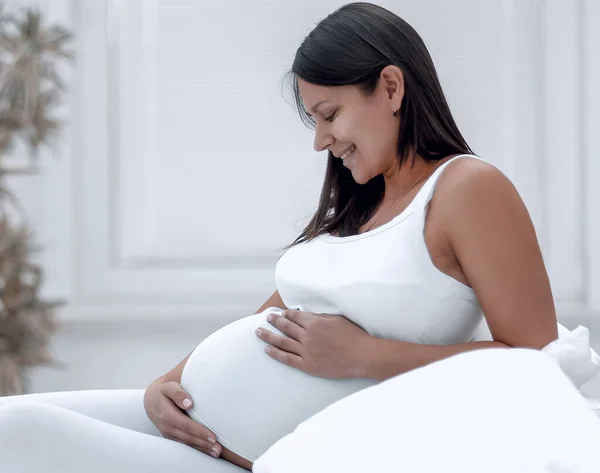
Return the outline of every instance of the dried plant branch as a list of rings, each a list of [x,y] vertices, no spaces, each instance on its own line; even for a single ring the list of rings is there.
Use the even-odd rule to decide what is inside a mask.
[[[61,128],[62,122],[52,115],[52,109],[61,103],[65,83],[56,68],[57,60],[73,59],[73,53],[68,47],[72,39],[71,32],[60,26],[45,27],[40,11],[26,8],[18,14],[9,13],[0,2],[0,380],[0,395],[19,394],[28,389],[24,373],[26,368],[42,364],[62,365],[51,358],[49,347],[50,338],[57,328],[53,310],[62,302],[41,300],[40,291],[43,281],[43,269],[31,261],[32,248],[30,232],[26,224],[11,221],[6,209],[10,208],[25,219],[25,214],[18,200],[4,185],[6,175],[32,174],[36,171],[35,163],[40,147],[49,145]],[[7,167],[4,160],[16,149],[17,142],[23,142],[28,152],[29,166]]]

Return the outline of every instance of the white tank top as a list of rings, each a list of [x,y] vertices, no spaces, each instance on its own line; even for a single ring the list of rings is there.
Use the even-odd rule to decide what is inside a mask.
[[[391,221],[366,233],[348,237],[321,236],[310,242],[298,245],[285,252],[276,265],[276,285],[286,307],[318,313],[342,314],[374,336],[416,343],[450,344],[470,341],[483,315],[473,290],[439,271],[430,260],[423,236],[425,212],[439,177],[449,162],[463,156],[458,156],[439,167],[427,181],[409,206]],[[261,326],[278,333],[266,320],[266,314],[282,310],[271,307],[260,313],[237,320],[210,335],[192,353],[183,370],[181,384],[194,400],[194,407],[188,411],[190,416],[213,431],[222,445],[253,462],[278,440],[295,429],[297,425],[339,399],[377,383],[372,379],[328,379],[311,376],[272,359],[263,351],[265,343],[255,335],[255,329]]]
[[[276,282],[279,293],[286,307],[318,313],[342,314],[373,335],[402,341],[429,344],[452,344],[470,341],[483,316],[474,291],[469,287],[441,272],[433,265],[424,241],[424,222],[427,206],[432,197],[438,178],[449,163],[466,155],[461,155],[448,160],[432,174],[406,209],[389,222],[363,234],[341,237],[322,235],[311,241],[291,248],[280,259],[276,267]]]

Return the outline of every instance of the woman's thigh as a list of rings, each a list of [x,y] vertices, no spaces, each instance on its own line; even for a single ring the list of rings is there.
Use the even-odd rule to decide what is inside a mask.
[[[0,472],[41,473],[47,472],[78,473],[84,471],[88,473],[163,473],[167,471],[182,471],[200,473],[238,473],[246,471],[224,460],[213,458],[181,443],[128,429],[92,418],[77,412],[50,404],[21,400],[20,402],[4,403],[0,408]]]
[[[40,402],[68,409],[98,420],[139,432],[159,436],[159,432],[146,415],[143,404],[144,389],[130,389],[128,390],[89,390],[41,393],[0,397],[0,409],[4,406],[24,401]]]

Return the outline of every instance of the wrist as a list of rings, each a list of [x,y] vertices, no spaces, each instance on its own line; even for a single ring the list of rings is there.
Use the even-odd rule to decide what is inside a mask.
[[[363,359],[360,365],[361,377],[383,381],[406,371],[405,362],[405,357],[401,355],[402,350],[405,345],[404,342],[386,339],[370,336],[363,346]]]
[[[358,346],[359,347],[357,361],[355,365],[356,367],[355,377],[360,378],[375,378],[374,374],[377,363],[377,354],[379,350],[379,343],[383,340],[371,335],[367,335]]]

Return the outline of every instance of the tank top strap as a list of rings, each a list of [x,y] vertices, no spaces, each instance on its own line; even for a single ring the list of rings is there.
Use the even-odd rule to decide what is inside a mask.
[[[430,176],[420,190],[415,198],[415,205],[414,210],[418,212],[420,209],[425,210],[433,195],[439,178],[442,174],[444,170],[451,162],[464,157],[470,157],[480,159],[479,157],[471,154],[461,154],[450,159],[445,163],[437,168],[434,173]]]
[[[433,283],[439,287],[444,289],[465,300],[478,300],[472,288],[471,288],[454,279],[437,269],[431,260],[424,238],[424,231],[428,205],[434,193],[439,178],[448,164],[453,161],[465,157],[472,157],[478,159],[482,158],[469,154],[463,154],[450,159],[442,165],[433,173],[420,190],[413,202],[414,205],[412,214],[409,222],[410,230],[410,237],[412,252],[423,274]]]

